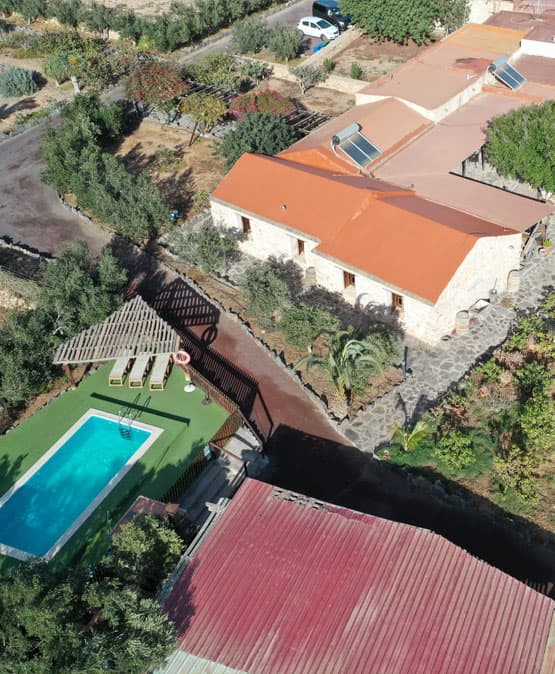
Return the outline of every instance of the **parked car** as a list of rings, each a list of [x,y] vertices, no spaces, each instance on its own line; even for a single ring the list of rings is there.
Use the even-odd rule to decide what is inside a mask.
[[[325,19],[338,27],[340,31],[346,30],[349,26],[351,22],[351,17],[347,15],[342,15],[337,0],[314,0],[312,7],[312,12],[313,16]]]
[[[317,37],[323,40],[332,40],[338,37],[339,33],[339,29],[328,21],[324,19],[312,16],[308,16],[302,18],[299,22],[297,27],[299,31],[308,36]]]

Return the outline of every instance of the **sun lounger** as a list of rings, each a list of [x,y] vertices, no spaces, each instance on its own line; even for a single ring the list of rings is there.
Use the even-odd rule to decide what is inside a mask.
[[[141,355],[136,358],[128,378],[128,384],[129,388],[143,388],[145,379],[147,375],[151,360],[151,355]]]
[[[165,386],[165,381],[169,373],[171,360],[171,356],[168,354],[161,354],[156,356],[150,376],[149,389],[151,391],[156,391],[158,390],[163,391]]]
[[[108,382],[109,386],[114,387],[119,387],[123,386],[125,374],[126,374],[129,368],[130,363],[130,359],[126,357],[116,359],[112,369],[109,375]]]

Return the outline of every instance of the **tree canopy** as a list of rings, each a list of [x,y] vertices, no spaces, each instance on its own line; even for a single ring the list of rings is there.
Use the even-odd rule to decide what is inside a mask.
[[[187,90],[187,85],[176,68],[171,64],[161,61],[152,61],[141,65],[133,71],[127,81],[126,92],[128,98],[149,107],[150,106],[166,111],[173,106],[175,100]]]
[[[45,565],[24,564],[9,570],[0,586],[0,669],[7,674],[70,674],[75,672],[90,674],[106,671],[122,674],[135,674],[160,665],[175,646],[174,630],[167,617],[161,614],[159,604],[153,600],[140,595],[136,589],[115,579],[106,579],[99,582],[89,579],[79,572],[71,570],[57,573]]]
[[[555,191],[555,101],[548,101],[540,105],[533,105],[522,107],[491,120],[486,131],[485,153],[489,161],[501,175],[518,179],[527,182],[546,196]]]
[[[54,332],[65,339],[88,327],[101,321],[120,306],[122,299],[122,291],[127,278],[127,272],[121,268],[109,249],[103,248],[97,261],[93,259],[85,243],[78,241],[62,249],[55,260],[45,265],[42,281],[41,304],[53,319]]]
[[[372,37],[379,40],[386,39],[403,44],[412,39],[418,44],[426,43],[432,38],[436,22],[443,24],[446,29],[450,31],[460,27],[468,17],[468,0],[339,0],[342,13],[350,15],[354,24],[366,32]]]
[[[132,583],[148,593],[154,593],[178,562],[183,551],[183,541],[167,520],[147,514],[138,516],[130,523],[123,525],[118,533],[113,537],[111,554],[103,561],[120,580]]]
[[[274,155],[290,146],[295,139],[295,133],[286,120],[279,116],[269,113],[246,113],[243,119],[236,124],[235,128],[226,134],[221,145],[217,147],[216,152],[225,158],[227,170],[231,168],[244,152],[250,152],[268,155]]]
[[[108,249],[103,249],[97,260],[93,259],[84,243],[76,242],[60,250],[58,257],[45,266],[36,309],[9,314],[7,318],[7,324],[0,329],[0,398],[10,406],[17,406],[42,390],[55,370],[52,360],[54,350],[60,342],[94,323],[101,321],[121,304],[123,287],[126,281],[126,274]]]
[[[113,226],[119,234],[139,244],[156,234],[168,218],[169,208],[161,193],[153,184],[148,174],[144,171],[136,177],[128,173],[123,163],[109,153],[102,151],[102,146],[119,138],[123,125],[123,111],[118,103],[102,104],[98,95],[76,96],[73,103],[65,107],[62,113],[62,122],[58,127],[47,130],[42,138],[42,153],[46,166],[41,178],[62,194],[72,191],[80,205],[107,224]]]

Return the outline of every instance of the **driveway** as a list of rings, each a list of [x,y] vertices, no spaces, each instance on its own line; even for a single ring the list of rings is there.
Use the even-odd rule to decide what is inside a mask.
[[[61,205],[55,191],[41,182],[40,175],[43,167],[40,156],[40,137],[45,127],[40,125],[30,130],[0,144],[0,236],[8,236],[15,241],[55,255],[62,245],[70,241],[80,239],[85,241],[93,252],[97,253],[110,239],[110,235],[69,212]]]

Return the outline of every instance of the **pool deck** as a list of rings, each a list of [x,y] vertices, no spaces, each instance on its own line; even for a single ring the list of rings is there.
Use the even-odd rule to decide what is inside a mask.
[[[76,390],[65,393],[23,423],[0,438],[0,498],[55,445],[66,432],[91,408],[118,416],[122,413],[142,423],[162,428],[163,432],[87,519],[55,557],[56,562],[80,561],[84,564],[94,563],[101,557],[108,544],[107,533],[139,493],[157,500],[169,489],[226,420],[228,413],[213,402],[208,405],[201,404],[206,395],[199,389],[191,393],[184,393],[184,375],[178,368],[174,368],[163,391],[155,391],[108,387],[107,381],[113,363],[108,363],[97,372],[85,378]],[[0,568],[13,560],[1,556]]]

